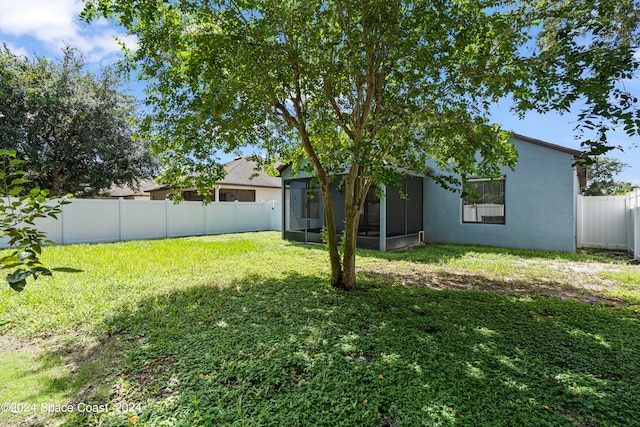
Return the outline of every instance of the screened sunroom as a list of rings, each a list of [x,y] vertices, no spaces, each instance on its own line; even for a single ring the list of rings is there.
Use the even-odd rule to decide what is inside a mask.
[[[370,190],[360,214],[357,245],[360,248],[385,251],[403,248],[419,243],[423,240],[423,179],[419,177],[407,177],[401,181],[402,192],[393,187],[382,188],[382,198],[377,198],[374,188]],[[283,179],[283,239],[312,243],[322,243],[322,230],[325,224],[322,195],[316,180],[312,177]],[[338,236],[343,233],[345,216],[344,205],[344,190],[335,182],[331,188]]]

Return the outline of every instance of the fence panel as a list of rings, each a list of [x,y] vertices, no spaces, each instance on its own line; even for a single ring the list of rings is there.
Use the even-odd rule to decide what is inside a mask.
[[[259,229],[264,229],[263,204],[253,203],[248,203],[245,209],[238,210],[237,213],[236,223],[239,231],[256,231]]]
[[[168,237],[176,237],[202,235],[204,234],[204,205],[200,202],[184,202],[177,204],[169,202],[167,213],[167,233]]]
[[[592,247],[626,249],[633,253],[635,258],[640,260],[640,190],[636,190],[624,196],[592,196],[586,197],[578,196],[578,222],[577,245],[581,247]]]
[[[122,240],[133,240],[154,239],[167,237],[167,204],[163,201],[129,200],[120,200],[122,217],[121,222],[122,234],[121,236]]]
[[[217,202],[205,205],[199,202],[183,202],[177,205],[170,201],[78,199],[72,199],[69,204],[64,205],[57,221],[49,218],[36,220],[36,227],[47,234],[48,238],[58,244],[93,243],[213,234],[269,230],[280,230],[282,204],[278,202]],[[7,247],[8,239],[0,239],[0,248]]]
[[[272,209],[272,214],[270,228],[271,230],[280,231],[282,230],[282,215],[283,203],[275,201],[271,203]]]
[[[578,196],[578,247],[594,247],[624,249],[628,249],[627,235],[628,225],[626,203],[626,196],[590,196],[588,197]]]
[[[68,204],[63,206],[63,210],[61,216],[63,235],[63,243],[67,244],[72,243],[88,243],[111,242],[121,240],[120,225],[120,205],[118,200],[103,200],[77,199]],[[50,230],[43,230],[47,232]]]
[[[236,221],[236,211],[238,208],[236,202],[214,202],[207,206],[207,234],[221,234],[233,232],[237,230]]]
[[[47,239],[52,241],[57,244],[62,244],[63,240],[63,224],[60,219],[63,214],[58,215],[58,220],[51,218],[39,218],[34,221],[35,227],[39,230],[45,230],[47,235]],[[8,246],[4,240],[0,245],[0,249]]]

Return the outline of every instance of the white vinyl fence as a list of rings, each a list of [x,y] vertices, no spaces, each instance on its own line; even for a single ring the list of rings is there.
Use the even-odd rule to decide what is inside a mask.
[[[631,251],[636,259],[640,259],[640,189],[623,196],[578,196],[578,213],[577,247],[592,247],[622,249]]]
[[[176,204],[169,200],[159,201],[112,199],[72,199],[69,204],[63,206],[62,214],[57,219],[39,219],[36,223],[36,227],[47,234],[48,238],[58,244],[94,243],[204,235],[281,229],[281,202],[215,202],[205,205],[200,202],[184,202]]]

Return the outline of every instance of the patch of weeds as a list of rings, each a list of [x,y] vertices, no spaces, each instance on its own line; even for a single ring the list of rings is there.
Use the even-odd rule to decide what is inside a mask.
[[[605,290],[605,293],[614,297],[621,298],[633,304],[640,304],[640,267],[634,266],[622,271],[606,271],[599,273],[600,276],[611,281],[615,282],[617,286]]]

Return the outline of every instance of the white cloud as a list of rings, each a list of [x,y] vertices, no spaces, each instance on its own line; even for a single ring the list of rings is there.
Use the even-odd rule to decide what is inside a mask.
[[[10,42],[5,42],[7,46],[11,53],[15,54],[15,55],[28,57],[29,56],[29,52],[25,48],[21,47],[19,47]]]
[[[120,47],[114,37],[119,36],[129,43],[135,41],[130,37],[126,37],[103,20],[99,20],[89,25],[80,22],[78,18],[83,6],[79,0],[0,0],[0,32],[18,37],[23,36],[29,36],[41,42],[45,48],[57,54],[67,44],[78,49],[85,54],[88,60],[97,62],[120,53]]]

